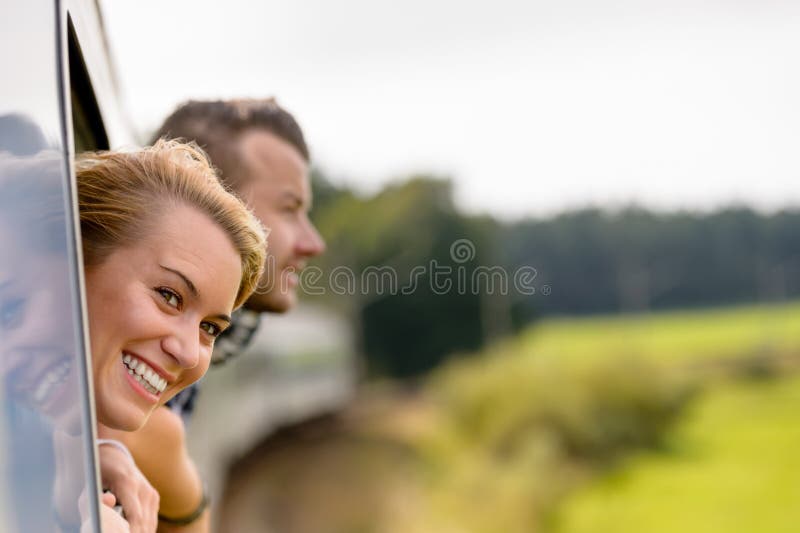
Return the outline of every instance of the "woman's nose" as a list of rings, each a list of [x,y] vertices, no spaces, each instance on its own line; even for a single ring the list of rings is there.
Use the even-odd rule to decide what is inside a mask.
[[[181,367],[187,369],[193,368],[199,364],[200,348],[199,328],[187,323],[182,322],[176,325],[168,334],[163,337],[161,342],[162,348],[169,356],[176,360]]]

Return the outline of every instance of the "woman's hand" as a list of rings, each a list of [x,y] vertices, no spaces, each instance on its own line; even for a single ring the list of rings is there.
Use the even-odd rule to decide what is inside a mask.
[[[101,526],[103,533],[130,533],[132,530],[129,524],[114,508],[116,504],[116,499],[112,493],[104,493],[101,495],[100,516]],[[90,531],[82,529],[81,533],[87,533]]]
[[[137,467],[130,456],[121,449],[111,445],[106,444],[98,446],[98,456],[100,467],[102,485],[113,493],[112,497],[122,505],[126,519],[132,533],[152,533],[156,531],[158,520],[159,495]],[[104,504],[108,495],[104,495]]]
[[[103,533],[130,533],[131,531],[129,524],[114,508],[117,502],[113,494],[109,493],[104,493],[99,496],[100,500],[99,511],[100,525]],[[80,495],[77,502],[80,510],[81,517],[81,522],[80,533],[94,533],[96,529],[94,521],[89,519],[89,504],[86,489]]]
[[[138,467],[159,493],[159,512],[168,517],[175,518],[184,517],[191,514],[197,509],[204,497],[202,480],[187,450],[185,428],[179,415],[164,406],[156,408],[144,426],[135,432],[127,432],[111,429],[98,423],[98,436],[122,441],[134,456]],[[159,522],[157,532],[162,533],[208,533],[210,529],[210,510],[206,509],[197,520],[185,526],[177,526]],[[128,517],[128,505],[121,495],[117,494]]]

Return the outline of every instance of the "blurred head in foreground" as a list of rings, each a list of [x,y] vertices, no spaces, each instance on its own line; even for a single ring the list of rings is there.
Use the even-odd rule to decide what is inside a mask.
[[[195,142],[207,152],[223,183],[237,193],[270,231],[270,244],[265,269],[257,289],[244,305],[249,309],[260,312],[285,312],[296,304],[299,275],[308,260],[324,251],[324,242],[308,217],[311,204],[311,188],[309,176],[309,153],[302,131],[292,115],[280,107],[273,98],[263,99],[242,99],[223,101],[188,101],[168,117],[156,134],[156,138],[179,138]]]
[[[208,368],[215,338],[229,325],[231,312],[248,298],[259,280],[265,259],[265,235],[259,222],[235,196],[223,189],[205,155],[195,147],[172,141],[161,141],[149,148],[128,152],[102,152],[83,154],[76,163],[76,168],[95,394],[98,421],[111,428],[132,431],[141,427],[155,408],[204,375]]]

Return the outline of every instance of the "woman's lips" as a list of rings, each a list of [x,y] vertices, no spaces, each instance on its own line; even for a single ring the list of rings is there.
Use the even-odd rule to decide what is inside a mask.
[[[168,385],[173,376],[168,379],[162,376],[161,369],[135,354],[128,352],[123,352],[122,359],[122,363],[127,374],[128,379],[136,385],[136,389],[140,392],[146,392],[148,400],[158,400]]]
[[[142,382],[141,378],[136,373],[131,374],[130,369],[123,364],[122,367],[125,374],[125,378],[133,390],[148,403],[153,404],[157,404],[161,394],[155,394],[149,391]]]

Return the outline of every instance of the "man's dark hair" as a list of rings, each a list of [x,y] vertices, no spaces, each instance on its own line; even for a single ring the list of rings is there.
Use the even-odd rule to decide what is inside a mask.
[[[152,142],[160,138],[181,139],[195,142],[208,153],[213,165],[218,169],[223,182],[235,187],[244,172],[240,155],[238,151],[240,134],[252,129],[261,129],[269,132],[288,143],[296,149],[307,163],[311,159],[302,131],[292,115],[277,104],[274,98],[264,99],[242,99],[207,101],[189,101],[181,105],[166,119],[153,138]]]

